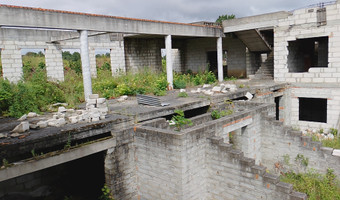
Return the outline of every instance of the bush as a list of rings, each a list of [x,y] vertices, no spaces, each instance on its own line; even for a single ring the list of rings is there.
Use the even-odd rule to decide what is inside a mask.
[[[5,79],[0,78],[0,114],[3,115],[7,113],[10,106],[12,102],[13,94],[13,85],[7,80],[3,80]]]
[[[328,169],[326,175],[322,175],[313,170],[311,170],[306,173],[299,173],[297,174],[293,172],[288,172],[282,175],[281,176],[281,181],[293,184],[294,190],[304,193],[308,194],[308,199],[313,200],[331,200],[340,199],[340,193],[339,182],[334,174],[334,170]]]
[[[181,79],[176,79],[173,81],[174,89],[182,89],[186,88],[186,81]]]

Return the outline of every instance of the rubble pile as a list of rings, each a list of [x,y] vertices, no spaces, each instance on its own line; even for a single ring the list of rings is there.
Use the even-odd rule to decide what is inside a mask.
[[[22,117],[17,120],[22,122],[14,128],[11,132],[11,137],[18,137],[23,133],[30,129],[34,129],[45,128],[49,126],[54,127],[60,127],[66,124],[84,123],[91,122],[96,122],[105,119],[108,112],[108,106],[105,98],[99,98],[99,94],[91,94],[86,101],[86,109],[75,110],[73,109],[67,109],[63,106],[68,106],[64,104],[59,107],[57,112],[53,114],[52,118],[39,121],[36,123],[29,123],[26,119],[40,116],[35,113],[31,112],[22,116]]]
[[[203,88],[198,88],[195,90],[191,90],[191,93],[198,94],[196,93],[201,93],[206,95],[210,95],[210,96],[215,94],[216,93],[225,93],[223,94],[230,92],[235,92],[237,90],[237,86],[234,84],[221,84],[217,86],[212,87],[210,84],[205,84],[201,87]]]

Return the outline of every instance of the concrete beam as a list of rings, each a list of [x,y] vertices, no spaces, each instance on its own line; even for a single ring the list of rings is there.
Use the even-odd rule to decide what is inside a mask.
[[[220,27],[188,24],[183,23],[165,22],[149,20],[136,19],[110,16],[71,12],[45,9],[33,8],[3,5],[0,4],[0,26],[30,27],[41,28],[61,29],[66,30],[82,30],[106,32],[121,33],[146,34],[163,35],[191,36],[202,37],[218,37],[222,36],[222,31]]]
[[[10,167],[5,169],[0,170],[0,182],[20,176],[41,170],[58,165],[90,155],[112,148],[116,146],[116,141],[114,137],[110,139],[106,140],[87,145],[78,148],[72,149],[64,153],[45,158],[38,160],[32,160],[30,161],[17,163]]]
[[[249,30],[253,29],[272,28],[278,24],[278,20],[286,18],[291,14],[290,12],[280,11],[281,12],[277,12],[259,15],[247,17],[239,18],[232,19],[223,21],[223,32],[225,33],[229,33],[239,31]]]
[[[51,41],[50,41],[51,43],[63,41],[77,39],[81,38],[80,37],[79,33],[75,32],[71,32],[67,34],[65,34],[58,36],[51,37]],[[98,32],[96,33],[90,33],[89,32],[88,37],[92,37],[100,35],[109,34],[105,32]]]

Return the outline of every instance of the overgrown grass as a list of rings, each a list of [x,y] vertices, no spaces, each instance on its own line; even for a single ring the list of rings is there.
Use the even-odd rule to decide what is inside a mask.
[[[65,69],[65,78],[64,82],[57,83],[49,81],[47,78],[44,59],[44,55],[36,54],[27,57],[23,56],[24,66],[24,75],[22,80],[18,83],[14,84],[0,77],[0,115],[6,116],[19,117],[29,112],[35,112],[40,113],[48,110],[49,105],[59,102],[65,102],[69,104],[69,107],[74,107],[84,101],[83,81],[81,71],[81,66],[79,62],[79,53],[76,52],[72,54],[68,52],[63,52],[63,56]],[[154,72],[147,68],[143,69],[136,73],[128,73],[123,75],[112,77],[109,67],[104,67],[105,61],[98,72],[98,77],[92,80],[93,93],[97,93],[108,99],[117,97],[123,95],[150,94],[161,96],[166,94],[166,90],[168,86],[165,70],[160,73]],[[184,88],[188,86],[199,85],[207,83],[211,84],[217,82],[216,78],[212,72],[201,72],[203,73],[174,74],[174,82],[175,88]]]
[[[324,147],[328,147],[336,149],[340,149],[340,139],[338,135],[337,137],[336,137],[332,140],[327,140],[329,139],[325,140],[322,140],[322,144]]]
[[[281,181],[293,184],[294,190],[304,193],[308,194],[308,199],[313,200],[340,200],[340,186],[336,176],[334,173],[334,170],[328,169],[326,174],[324,175],[318,173],[314,170],[311,170],[306,173],[299,173],[297,174],[293,172],[288,172],[281,176]]]

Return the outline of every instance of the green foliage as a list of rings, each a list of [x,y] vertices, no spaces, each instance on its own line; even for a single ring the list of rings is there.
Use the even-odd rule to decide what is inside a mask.
[[[239,85],[239,88],[244,88],[245,86],[246,85],[243,84]]]
[[[330,128],[330,133],[334,135],[335,136],[339,135],[338,134],[338,130],[333,128]]]
[[[200,73],[195,75],[193,78],[194,85],[211,84],[216,82],[217,80],[213,72],[209,71],[210,72],[205,71],[204,73]]]
[[[99,199],[102,200],[114,200],[113,195],[112,197],[111,191],[109,187],[106,186],[108,185],[104,185],[102,189],[100,190],[102,190],[102,194]]]
[[[175,124],[171,126],[175,126],[176,130],[175,128],[176,131],[180,131],[182,127],[186,125],[190,126],[192,125],[192,121],[189,119],[187,119],[185,118],[183,110],[176,110],[174,111],[176,115],[174,115],[171,119]]]
[[[64,150],[67,150],[71,148],[71,136],[69,133],[66,144],[64,146]]]
[[[79,52],[75,52],[72,54],[68,51],[64,51],[63,53],[62,51],[62,56],[64,68],[67,71],[73,70],[74,71],[78,74],[80,74],[82,73],[81,60],[80,54]]]
[[[225,20],[234,19],[235,17],[235,15],[233,14],[230,15],[226,14],[227,15],[223,15],[219,16],[217,20],[216,19],[216,23],[222,24],[222,21]]]
[[[184,97],[182,98],[188,97],[188,94],[185,92],[180,92],[178,95],[178,97]]]
[[[224,80],[227,81],[234,81],[238,79],[233,76],[230,77],[225,77]]]
[[[289,166],[290,166],[290,156],[288,154],[284,154],[286,155],[283,155],[284,161],[285,164]]]
[[[13,91],[13,85],[7,80],[3,80],[5,79],[0,78],[0,114],[3,115],[7,114],[9,108],[12,103],[12,98],[14,94]]]
[[[309,158],[303,157],[305,156],[301,154],[297,154],[296,158],[295,159],[296,163],[297,162],[302,166],[307,167],[309,163]]]
[[[174,87],[174,89],[182,89],[186,88],[186,81],[182,79],[174,79],[173,83]]]
[[[340,149],[340,140],[339,136],[334,136],[336,137],[332,140],[328,140],[330,139],[323,140],[321,141],[323,146],[326,147],[328,147],[336,149]]]
[[[10,166],[8,161],[4,158],[2,160],[2,166],[6,168]]]
[[[306,173],[299,173],[297,174],[293,172],[288,172],[281,175],[281,181],[292,184],[294,189],[295,190],[304,193],[308,194],[308,199],[313,200],[336,200],[340,199],[340,191],[339,182],[336,177],[333,169],[328,169],[326,174],[324,175],[318,173],[314,170],[311,170]]]
[[[218,119],[225,116],[230,115],[233,113],[231,110],[224,110],[220,111],[216,110],[213,110],[211,113],[211,115],[214,120],[217,119]]]

